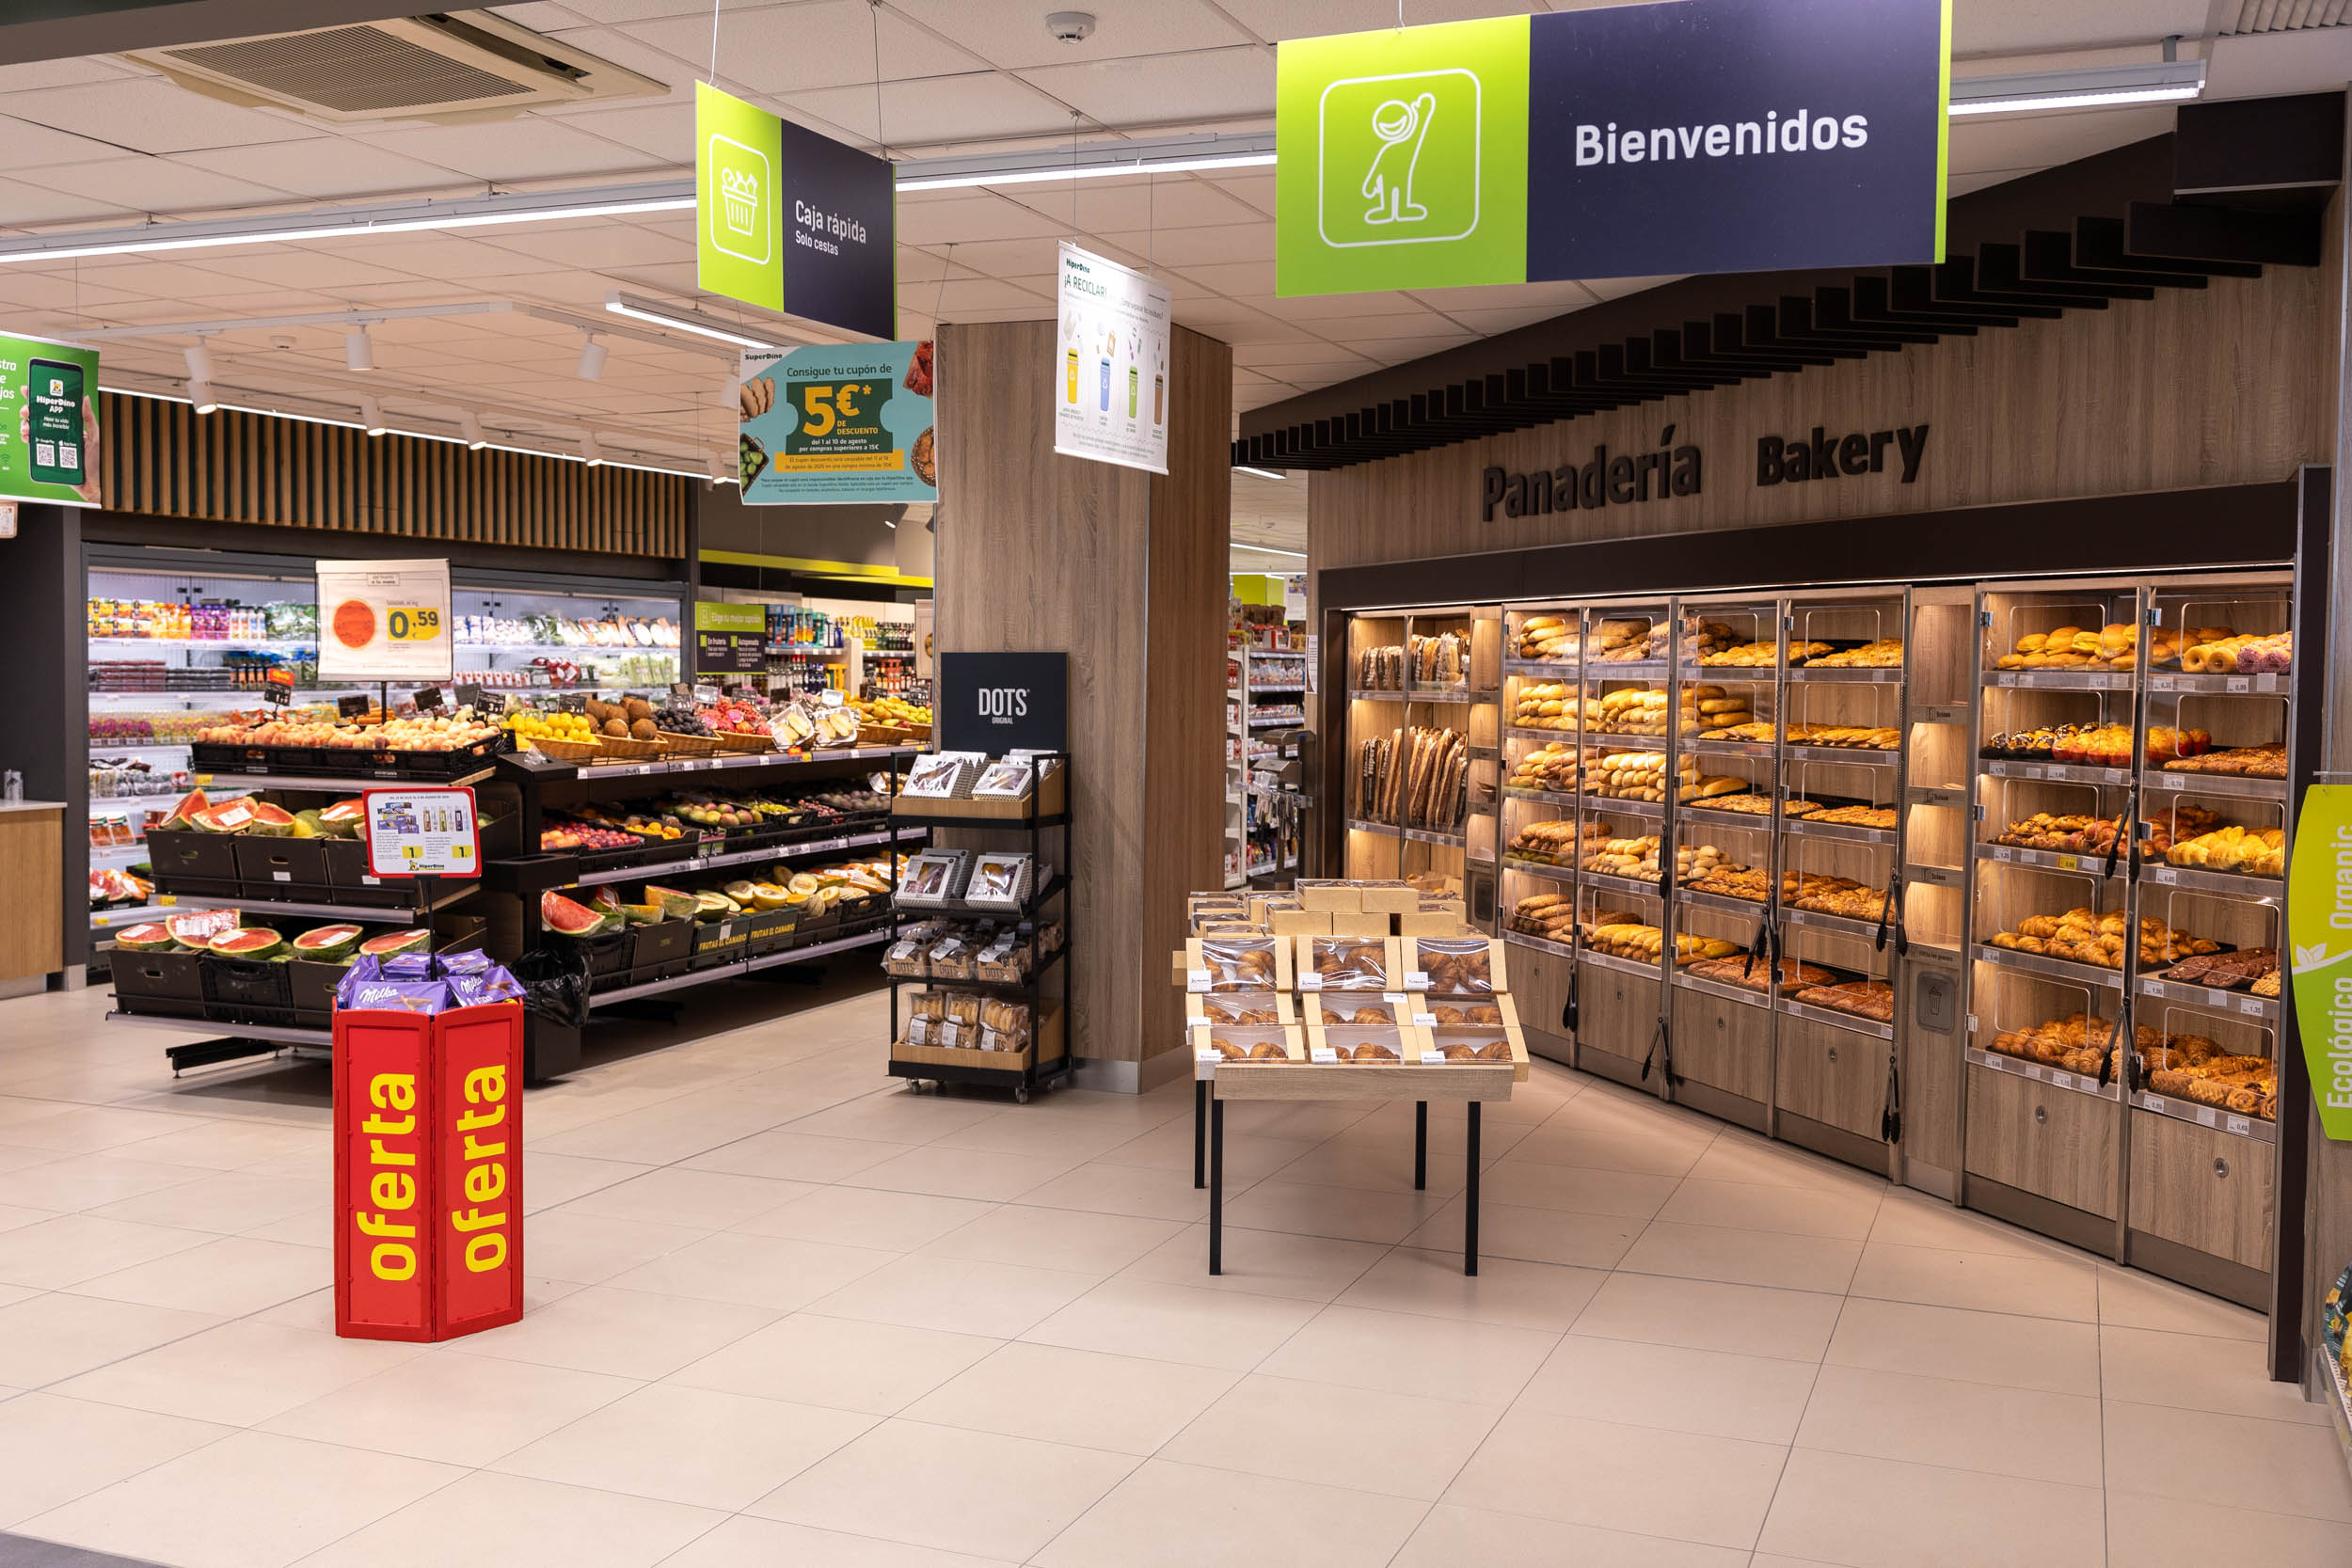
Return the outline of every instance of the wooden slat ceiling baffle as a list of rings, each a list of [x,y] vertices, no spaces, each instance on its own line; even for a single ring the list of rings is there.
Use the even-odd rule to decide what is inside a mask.
[[[120,512],[222,522],[341,531],[439,541],[681,559],[686,552],[692,479],[506,451],[467,450],[462,445],[226,410],[199,417],[186,404],[104,392],[101,464],[106,506]]]

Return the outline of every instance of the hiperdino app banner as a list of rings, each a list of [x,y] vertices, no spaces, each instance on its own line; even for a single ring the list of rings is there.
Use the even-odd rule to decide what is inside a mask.
[[[2330,1139],[2352,1142],[2352,785],[2313,785],[2307,790],[2296,828],[2289,874],[2287,920],[2296,1022],[2324,1130]]]
[[[1286,294],[1941,261],[1949,0],[1677,0],[1294,40],[1278,49],[1278,293]]]

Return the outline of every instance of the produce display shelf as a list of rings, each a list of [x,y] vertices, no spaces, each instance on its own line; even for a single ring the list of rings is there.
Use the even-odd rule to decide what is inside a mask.
[[[1820,746],[1797,742],[1788,742],[1784,749],[1785,755],[1792,761],[1886,768],[1899,768],[1901,759],[1897,752],[1865,748]]]
[[[2277,1143],[2276,1123],[2261,1117],[2242,1116],[2199,1102],[2134,1089],[2130,1101],[2134,1108],[2266,1144]]]
[[[93,866],[105,866],[119,867],[131,865],[148,858],[150,852],[147,845],[141,841],[129,844],[106,846],[93,846],[88,851],[89,863]]]
[[[93,737],[88,743],[89,753],[94,757],[124,753],[153,752],[184,752],[190,751],[191,741],[171,742],[129,742],[103,741]]]
[[[1694,754],[1761,758],[1771,758],[1777,750],[1775,742],[1692,737],[1682,742],[1682,750]]]
[[[917,744],[806,751],[774,751],[755,752],[723,752],[705,757],[573,765],[535,752],[511,753],[508,760],[528,768],[537,778],[594,781],[630,776],[659,776],[717,771],[785,768],[866,759],[882,761],[898,755],[919,755],[926,748]]]
[[[2233,674],[2223,673],[2152,673],[2146,681],[2150,692],[2288,695],[2291,689],[2291,675],[2280,673]]]
[[[1403,829],[1403,835],[1406,840],[1459,847],[1466,847],[1467,839],[1465,834],[1456,832],[1452,833],[1414,828]]]
[[[1657,879],[1629,878],[1587,870],[1578,873],[1579,879],[1600,891],[1612,891],[1632,895],[1656,899],[1662,896]]]
[[[2287,780],[2252,776],[2160,770],[2153,770],[2144,774],[2150,810],[2159,809],[2163,803],[2157,794],[2179,792],[2208,796],[2283,801],[2289,797]]]
[[[736,960],[685,974],[592,993],[589,1006],[593,1008],[723,979],[739,978],[751,973],[787,963],[809,960],[888,941],[890,934],[887,926],[827,941]]]
[[[1563,682],[1580,679],[1580,666],[1574,661],[1547,661],[1504,658],[1501,664],[1504,674],[1551,681]]]
[[[2061,669],[2058,670],[1997,670],[1983,672],[1980,684],[1989,688],[2098,692],[2132,689],[2136,680],[2135,673],[2126,671],[2099,672]]]
[[[1803,836],[1866,844],[1892,846],[1897,840],[1897,831],[1836,823],[1817,823],[1802,817],[1782,817],[1778,819],[1781,832]]]
[[[177,899],[170,895],[163,895],[144,905],[117,907],[92,911],[88,916],[92,932],[119,929],[166,916],[181,908]]]
[[[2143,976],[2135,981],[2137,993],[2158,1000],[2186,1005],[2221,1014],[2257,1020],[2274,1028],[2280,1019],[2280,999],[2259,996],[2247,992]]]
[[[2123,980],[2120,971],[1979,942],[1974,946],[1973,955],[1979,961],[2066,982],[2120,992]]]
[[[88,637],[87,645],[92,651],[106,654],[142,650],[176,650],[248,653],[294,653],[317,649],[317,637],[285,640],[216,638],[100,637]]]
[[[1569,944],[1517,931],[1506,931],[1503,939],[1508,942],[1562,958],[1575,958],[1578,950]]]
[[[1776,999],[1776,1009],[1784,1014],[1868,1036],[1875,1038],[1890,1041],[1894,1038],[1893,1025],[1844,1011],[1799,1003],[1787,995]]]
[[[403,925],[417,924],[418,912],[412,906],[359,906],[278,900],[254,896],[178,895],[180,908],[199,910],[233,909],[256,914],[270,914],[343,922]],[[442,895],[433,903],[427,914],[436,914],[473,895],[476,885],[469,883]]]
[[[289,1025],[214,1022],[200,1018],[176,1018],[110,1010],[103,1016],[106,1022],[168,1030],[179,1034],[204,1037],[260,1039],[286,1044],[332,1049],[332,1030]]]
[[[1252,659],[1262,659],[1305,660],[1309,657],[1304,651],[1271,650],[1251,648],[1246,651]]]
[[[1899,684],[1904,679],[1904,671],[1899,667],[1826,667],[1796,666],[1788,670],[1787,678],[1793,683],[1832,683]]]
[[[1661,977],[1659,961],[1655,959],[1634,959],[1583,946],[1579,949],[1579,961],[1654,981]]]
[[[1306,690],[1303,683],[1276,684],[1272,683],[1253,683],[1250,689],[1254,695],[1274,694],[1300,694]]]
[[[1510,738],[1546,742],[1574,742],[1577,737],[1574,729],[1554,729],[1533,726],[1504,725],[1503,734]]]
[[[1800,908],[1782,906],[1777,914],[1783,924],[1820,929],[1874,940],[1881,928],[1881,922],[1875,918],[1866,920]]]
[[[804,842],[773,844],[695,857],[691,859],[600,869],[581,875],[570,885],[588,886],[619,881],[653,874],[666,875],[686,874],[735,865],[819,854],[890,843],[893,836],[887,830]],[[904,832],[897,836],[904,843],[911,835]]]
[[[1677,889],[1677,899],[1692,907],[1722,912],[1754,917],[1765,913],[1768,905],[1762,900],[1750,900],[1686,887]]]
[[[2052,1068],[2042,1064],[1987,1051],[1971,1044],[1964,1048],[1964,1056],[1969,1063],[1993,1070],[2030,1079],[2062,1089],[2113,1101],[2120,1101],[2120,1090],[2112,1081],[2103,1086],[2098,1083],[2096,1074],[2083,1074]]]
[[[1506,853],[1501,858],[1503,868],[1560,881],[1572,882],[1579,879],[1573,867],[1522,858]]]
[[[2121,786],[2132,784],[2133,770],[2127,768],[2074,764],[2052,761],[1984,759],[1979,763],[1982,771],[1987,777],[2049,781]]]
[[[1678,968],[1674,976],[1674,984],[1679,988],[1704,993],[1740,1005],[1761,1008],[1770,1008],[1772,998],[1766,992],[1692,974]]]
[[[127,816],[134,812],[168,808],[179,797],[180,792],[172,791],[155,795],[125,797],[94,797],[89,802],[88,811],[91,816]]]
[[[2174,866],[2168,863],[2143,863],[2138,875],[2143,882],[2223,895],[2257,902],[2282,901],[2287,891],[2281,878]]]
[[[2108,871],[2108,855],[2103,851],[2051,851],[2004,845],[1978,843],[1972,847],[1972,854],[1979,860],[2055,871],[2089,874],[2104,878],[2115,874]],[[2128,869],[2128,862],[2121,855],[2115,861],[2117,873]]]
[[[1665,810],[1662,802],[1629,800],[1589,794],[1581,799],[1581,809],[1587,814],[1595,816],[1623,816],[1655,822],[1663,820]]]
[[[387,769],[364,775],[317,775],[229,772],[199,772],[192,774],[196,786],[209,790],[216,784],[249,790],[277,789],[352,792],[386,784],[411,784],[421,787],[453,787],[471,784],[490,777],[496,768],[486,767],[469,773],[444,778],[420,778]],[[173,797],[166,796],[160,803],[168,804]]]

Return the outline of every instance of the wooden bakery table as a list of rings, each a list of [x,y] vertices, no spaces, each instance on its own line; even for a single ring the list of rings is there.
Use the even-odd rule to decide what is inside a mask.
[[[1464,1102],[1467,1110],[1466,1182],[1464,1203],[1464,1274],[1477,1275],[1482,1104],[1510,1100],[1518,1069],[1510,1062],[1429,1065],[1222,1061],[1196,1059],[1196,1186],[1206,1184],[1209,1194],[1209,1274],[1220,1275],[1222,1262],[1223,1106],[1228,1101],[1378,1101],[1410,1100],[1416,1103],[1414,1184],[1421,1191],[1426,1186],[1428,1105],[1431,1101]]]

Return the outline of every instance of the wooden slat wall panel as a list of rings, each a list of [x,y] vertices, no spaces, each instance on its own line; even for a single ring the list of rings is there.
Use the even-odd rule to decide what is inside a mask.
[[[327,530],[440,541],[676,559],[685,557],[693,479],[501,451],[470,451],[458,445],[229,411],[198,418],[187,404],[103,393],[105,439],[100,459],[106,505],[121,512],[223,522]]]

